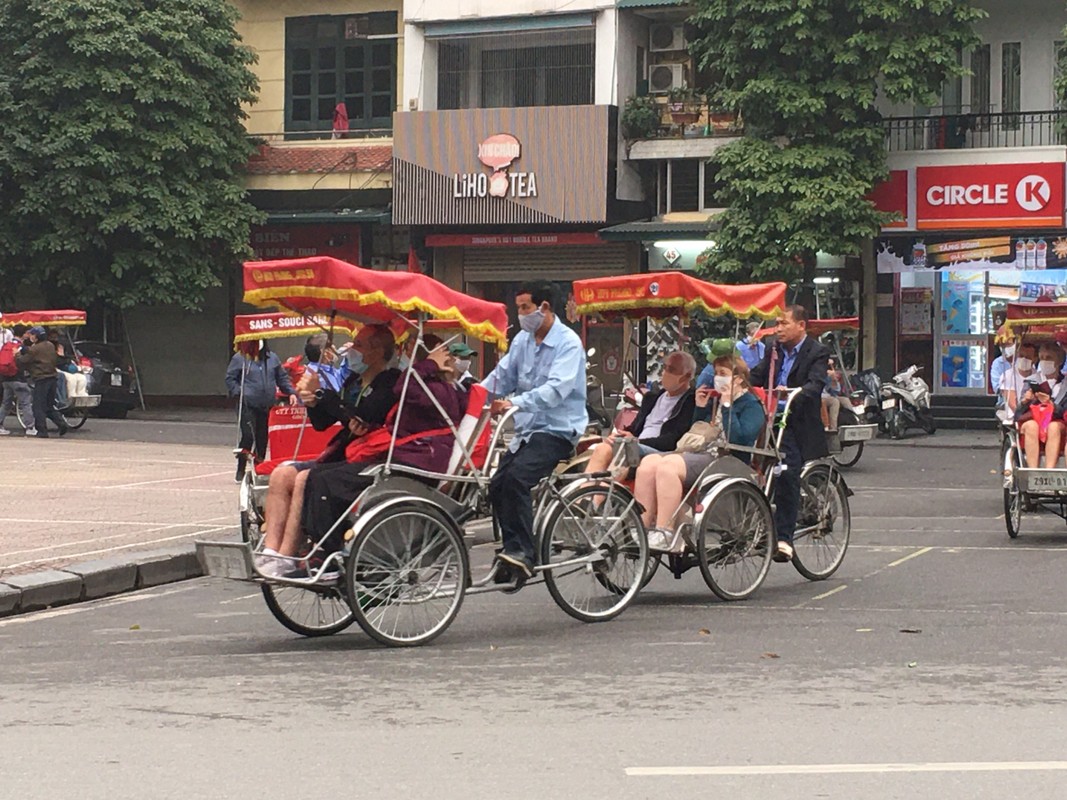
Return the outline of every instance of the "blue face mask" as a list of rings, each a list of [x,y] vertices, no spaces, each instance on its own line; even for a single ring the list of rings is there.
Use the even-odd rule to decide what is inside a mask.
[[[400,355],[398,362],[398,366],[401,371],[407,371],[411,364],[410,358],[406,355]]]
[[[346,356],[347,362],[350,370],[357,375],[362,375],[368,369],[368,365],[363,361],[363,357],[361,353],[354,349],[350,349]]]

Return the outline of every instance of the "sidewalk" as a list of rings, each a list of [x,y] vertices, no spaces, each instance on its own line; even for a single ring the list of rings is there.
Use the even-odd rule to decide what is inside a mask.
[[[934,435],[928,435],[917,429],[913,429],[901,440],[894,440],[882,434],[870,444],[874,446],[909,447],[955,449],[999,450],[1001,442],[1001,433],[996,430],[938,430]]]
[[[150,406],[146,411],[136,408],[130,411],[128,419],[138,421],[223,424],[231,425],[236,429],[237,421],[236,410],[227,408],[210,408],[179,406],[162,406],[156,407]]]

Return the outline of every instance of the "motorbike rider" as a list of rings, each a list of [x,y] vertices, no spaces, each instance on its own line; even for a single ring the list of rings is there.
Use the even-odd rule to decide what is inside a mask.
[[[768,385],[769,378],[779,394],[798,387],[802,391],[792,404],[782,437],[780,469],[775,490],[775,527],[778,540],[774,561],[791,562],[794,553],[792,543],[799,509],[800,493],[800,474],[805,462],[824,457],[829,453],[821,417],[821,396],[827,380],[827,366],[831,351],[807,333],[808,310],[802,305],[789,305],[778,319],[778,331],[774,347],[768,347],[763,358],[751,374],[752,385]]]

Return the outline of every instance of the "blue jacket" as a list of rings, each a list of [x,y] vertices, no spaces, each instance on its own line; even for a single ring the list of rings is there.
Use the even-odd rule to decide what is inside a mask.
[[[293,394],[294,390],[288,375],[279,358],[274,352],[268,351],[266,358],[249,359],[239,352],[234,355],[228,367],[225,378],[229,396],[237,398],[242,396],[242,371],[244,374],[243,403],[251,408],[268,409],[275,404],[276,387],[287,395]]]
[[[723,424],[729,443],[742,446],[753,447],[766,420],[763,407],[758,399],[749,391],[735,399],[729,407],[723,409]],[[695,407],[693,421],[710,421],[712,405],[710,402],[706,407]],[[748,453],[736,453],[735,456],[746,463],[751,459]]]

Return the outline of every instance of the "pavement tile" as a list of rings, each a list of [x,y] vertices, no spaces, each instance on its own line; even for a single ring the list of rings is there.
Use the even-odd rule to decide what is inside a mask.
[[[83,586],[81,576],[58,570],[46,570],[28,574],[5,577],[4,581],[7,585],[21,590],[20,611],[29,611],[78,601],[81,597]]]
[[[133,557],[126,555],[121,557],[83,562],[64,567],[64,571],[80,576],[83,581],[84,588],[83,599],[94,599],[132,590],[136,587],[138,568]]]

